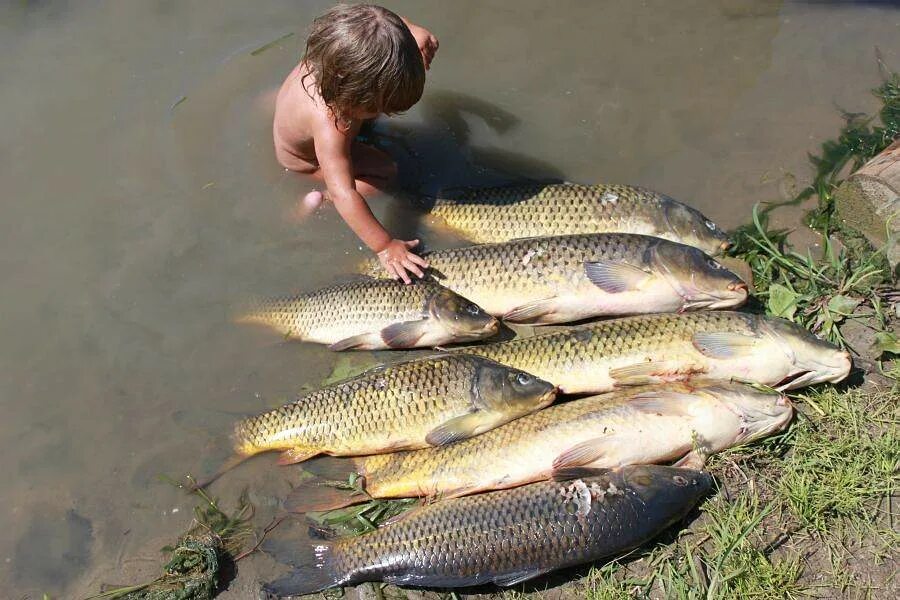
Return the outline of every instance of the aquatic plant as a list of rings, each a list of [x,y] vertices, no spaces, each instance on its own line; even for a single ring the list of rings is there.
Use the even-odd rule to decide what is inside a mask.
[[[229,515],[220,508],[217,500],[209,496],[201,489],[195,489],[191,491],[203,501],[194,510],[194,518],[190,528],[174,545],[165,547],[161,550],[170,554],[161,575],[152,581],[137,585],[113,587],[87,599],[130,600],[209,600],[215,596],[219,588],[223,567],[238,560],[247,554],[238,555],[253,531],[249,524],[254,512],[245,490],[240,496],[237,509]]]

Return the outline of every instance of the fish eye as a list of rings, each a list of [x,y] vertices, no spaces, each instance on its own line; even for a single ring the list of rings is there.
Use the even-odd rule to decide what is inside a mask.
[[[481,311],[479,307],[473,304],[470,304],[465,307],[466,312],[467,312],[471,315],[476,315],[480,314]]]
[[[532,377],[525,373],[519,373],[516,377],[516,381],[521,385],[526,386],[524,385],[529,385],[532,381]]]
[[[710,231],[714,231],[716,230],[716,226],[714,223],[707,219],[704,220],[704,224]]]
[[[674,475],[672,479],[674,483],[678,486],[683,487],[687,485],[688,483],[687,479],[682,476],[678,475]]]

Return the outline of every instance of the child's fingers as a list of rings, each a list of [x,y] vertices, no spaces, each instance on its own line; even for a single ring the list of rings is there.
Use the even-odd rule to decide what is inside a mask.
[[[413,253],[409,253],[406,258],[411,261],[417,265],[423,268],[427,268],[429,265],[427,260],[422,257],[418,255]]]
[[[424,275],[423,271],[413,262],[408,259],[402,260],[402,265],[405,270],[410,272],[416,275],[417,277],[422,278]]]
[[[411,284],[412,281],[405,269],[401,266],[394,267],[405,285],[406,284]]]

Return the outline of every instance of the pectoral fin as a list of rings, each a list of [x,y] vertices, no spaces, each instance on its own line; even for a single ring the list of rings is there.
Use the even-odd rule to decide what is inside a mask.
[[[619,293],[638,289],[651,276],[646,271],[625,263],[601,260],[597,261],[584,262],[584,267],[587,278],[596,286],[608,293]]]
[[[592,464],[607,454],[611,444],[615,443],[613,435],[609,436],[594,438],[578,444],[570,448],[555,458],[553,465],[553,470],[560,470],[575,467],[580,467]]]
[[[692,450],[674,464],[674,466],[698,470],[702,470],[708,457],[706,453],[695,450]]]
[[[478,435],[495,427],[507,420],[502,414],[490,411],[478,411],[454,418],[436,427],[427,434],[426,442],[433,446],[442,446]]]
[[[616,384],[625,386],[650,384],[681,379],[686,375],[694,373],[698,370],[674,361],[647,361],[621,367],[610,369],[609,374]]]
[[[294,447],[281,452],[277,461],[277,464],[284,466],[303,462],[317,455],[323,453],[319,449],[307,447]]]
[[[429,325],[425,319],[417,321],[410,321],[393,324],[381,330],[381,337],[383,341],[388,347],[396,349],[413,348],[427,332]]]
[[[747,335],[725,332],[712,332],[710,333],[698,333],[693,336],[693,344],[696,349],[707,357],[718,359],[729,359],[749,356],[760,342],[759,338]]]
[[[503,316],[502,319],[509,322],[524,324],[535,323],[540,323],[543,318],[553,313],[556,308],[557,300],[555,297],[531,302],[520,306]]]
[[[337,352],[348,350],[367,350],[381,348],[381,341],[378,334],[366,333],[350,337],[343,339],[328,346],[329,350]]]
[[[540,568],[532,568],[534,569],[523,570],[494,577],[492,581],[495,585],[509,587],[534,578],[548,572],[550,569]]]
[[[688,408],[690,400],[695,400],[695,397],[687,393],[682,393],[670,391],[652,391],[637,395],[628,401],[628,406],[633,409],[646,413],[672,417],[681,416],[690,416],[690,412]]]

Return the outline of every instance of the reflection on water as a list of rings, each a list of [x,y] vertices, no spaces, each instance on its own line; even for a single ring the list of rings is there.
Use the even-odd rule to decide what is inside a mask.
[[[272,155],[267,97],[291,68],[303,43],[303,28],[328,2],[150,2],[81,3],[50,0],[0,5],[0,179],[4,186],[0,224],[0,277],[3,287],[0,327],[0,446],[5,476],[0,484],[0,590],[81,598],[104,584],[139,580],[154,574],[163,547],[188,525],[193,500],[158,476],[208,472],[221,458],[232,419],[276,405],[326,376],[335,358],[317,347],[283,343],[260,331],[231,325],[230,308],[248,297],[310,289],[339,277],[364,255],[352,235],[328,208],[298,226],[284,217],[311,183],[278,168]],[[528,1],[483,3],[397,2],[389,6],[433,29],[442,41],[423,101],[405,116],[377,123],[374,137],[398,159],[404,174],[396,198],[376,199],[375,209],[398,234],[416,233],[418,208],[408,198],[472,183],[487,184],[522,178],[642,184],[691,203],[727,227],[743,222],[753,202],[777,197],[786,172],[806,174],[805,154],[838,128],[837,106],[855,111],[873,108],[867,90],[877,82],[874,46],[896,67],[899,12],[884,4],[759,2],[747,0],[589,3]],[[273,513],[297,470],[275,468],[269,456],[249,461],[216,484],[213,492],[227,503],[248,485],[262,524]],[[276,568],[264,556],[247,560],[224,598],[243,598]],[[297,33],[255,57],[250,51],[291,31]],[[453,242],[428,235],[431,246]]]

